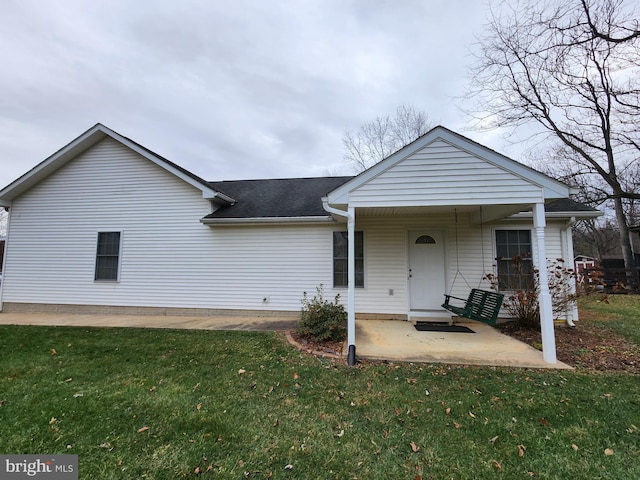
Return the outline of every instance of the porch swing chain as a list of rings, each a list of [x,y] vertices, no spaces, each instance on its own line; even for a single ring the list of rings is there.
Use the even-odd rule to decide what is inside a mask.
[[[458,218],[457,209],[454,209],[455,240],[456,262],[456,271],[449,290],[448,294],[451,295],[456,281],[459,276],[465,283],[470,290],[472,288],[460,270],[459,259],[458,236]]]
[[[478,288],[482,287],[482,282],[486,276],[485,261],[484,241],[483,218],[483,209],[481,204],[479,211],[480,219],[480,225],[481,243],[482,265],[482,274],[478,284]]]

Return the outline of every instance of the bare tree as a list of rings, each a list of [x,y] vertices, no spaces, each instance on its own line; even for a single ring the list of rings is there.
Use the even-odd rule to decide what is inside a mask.
[[[417,110],[413,106],[402,105],[397,108],[394,116],[387,115],[379,117],[362,125],[356,132],[346,131],[343,137],[343,143],[345,147],[344,161],[349,164],[356,173],[363,171],[382,160],[429,131],[433,126],[425,113]]]
[[[634,264],[624,204],[640,198],[638,184],[625,178],[625,174],[636,171],[640,149],[639,118],[640,110],[640,33],[638,5],[624,0],[528,0],[503,2],[500,11],[491,17],[486,34],[479,42],[468,97],[474,101],[470,108],[482,128],[535,126],[573,166],[575,176],[582,176],[582,184],[588,185],[587,179],[599,178],[590,194],[597,193],[613,203],[625,265],[629,268]]]

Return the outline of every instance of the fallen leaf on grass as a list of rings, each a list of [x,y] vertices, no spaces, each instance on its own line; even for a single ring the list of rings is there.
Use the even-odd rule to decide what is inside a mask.
[[[469,412],[469,416],[473,418],[476,418],[475,414],[474,414],[471,412]]]
[[[53,348],[51,350],[51,355],[57,355],[57,351]]]
[[[449,415],[451,411],[451,409],[449,406],[445,411],[446,415]]]
[[[604,450],[604,454],[607,456],[610,456],[614,454],[614,451],[612,449],[608,448]]]
[[[579,447],[575,444],[572,444],[571,446],[574,451],[578,451]]]
[[[454,421],[454,426],[456,429],[460,429],[461,427],[461,425],[459,423],[455,422]]]
[[[49,422],[50,425],[52,425],[56,423],[57,421],[58,420],[54,417],[53,416]]]
[[[344,435],[344,431],[343,428],[340,432],[335,435],[337,437],[342,437]]]
[[[293,377],[294,380],[298,380],[299,378],[299,376],[297,372],[294,372]]]
[[[500,463],[495,460],[492,461],[494,468],[495,468],[499,471],[503,470],[502,469],[502,467]]]
[[[196,408],[199,412],[200,411],[202,407],[202,403],[198,403],[196,406]]]
[[[287,470],[291,470],[293,469],[293,465],[292,464],[288,464],[283,468]]]
[[[416,453],[419,451],[419,447],[412,441],[410,444],[413,452]]]
[[[494,444],[495,444],[495,443],[499,437],[497,434],[496,436],[490,439],[489,442],[489,443]]]
[[[540,425],[544,426],[548,426],[549,424],[549,422],[544,418],[540,418],[539,422],[540,424]]]
[[[141,427],[141,428],[137,430],[137,433],[141,433],[146,431],[150,429],[150,427],[146,426],[145,426]]]
[[[524,457],[526,448],[524,445],[520,444],[519,446],[518,444],[518,451],[519,457]]]

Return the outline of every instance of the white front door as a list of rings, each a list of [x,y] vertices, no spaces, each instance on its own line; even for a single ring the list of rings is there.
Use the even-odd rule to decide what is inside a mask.
[[[414,311],[425,310],[442,310],[441,305],[443,303],[446,290],[445,267],[444,236],[441,231],[430,231],[409,231],[409,270],[408,274],[409,280],[410,310]]]

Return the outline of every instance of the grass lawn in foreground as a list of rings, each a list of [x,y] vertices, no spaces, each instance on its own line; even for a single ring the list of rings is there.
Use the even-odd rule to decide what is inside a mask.
[[[81,479],[271,478],[276,479],[395,479],[596,478],[640,479],[640,378],[632,375],[415,364],[364,363],[357,368],[300,354],[275,333],[0,326],[0,453],[29,454],[78,454]]]

